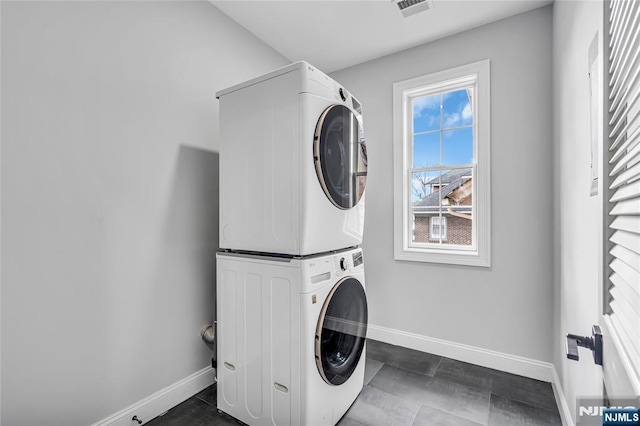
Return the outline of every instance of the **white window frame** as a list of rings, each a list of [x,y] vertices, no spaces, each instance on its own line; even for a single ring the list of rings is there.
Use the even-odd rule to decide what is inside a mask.
[[[490,170],[490,64],[489,59],[399,82],[393,83],[394,137],[394,253],[396,260],[442,263],[487,267],[491,265]],[[412,242],[411,230],[412,226],[411,194],[412,182],[409,175],[412,165],[412,151],[413,147],[412,132],[412,99],[432,93],[438,93],[471,81],[474,86],[473,106],[474,116],[474,163],[475,175],[473,179],[473,211],[472,246],[464,246],[433,244],[420,244]]]
[[[438,216],[431,216],[429,219],[429,239],[440,239],[443,241],[447,241],[447,217],[440,215]],[[433,228],[435,224],[437,218],[438,222],[439,230],[440,231],[437,235],[433,232]]]

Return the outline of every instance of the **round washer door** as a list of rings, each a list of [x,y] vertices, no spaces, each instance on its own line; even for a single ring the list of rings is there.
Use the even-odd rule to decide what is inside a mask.
[[[317,176],[324,191],[330,201],[337,207],[345,210],[354,207],[360,200],[365,190],[367,174],[367,153],[362,124],[358,116],[350,109],[343,105],[332,105],[323,112],[317,124],[314,139],[314,160]]]
[[[330,292],[321,311],[317,327],[315,341],[315,354],[316,362],[319,372],[324,380],[331,385],[340,385],[347,381],[357,367],[365,344],[368,315],[366,296],[363,286],[356,278],[346,277],[337,283]]]

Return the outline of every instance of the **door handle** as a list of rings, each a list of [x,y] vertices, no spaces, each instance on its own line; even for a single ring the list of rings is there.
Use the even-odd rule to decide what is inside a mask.
[[[578,347],[584,347],[590,349],[592,352],[595,364],[599,365],[603,365],[603,341],[601,328],[597,324],[592,327],[592,336],[583,336],[572,334],[566,334],[566,354],[568,359],[579,361],[579,356]]]

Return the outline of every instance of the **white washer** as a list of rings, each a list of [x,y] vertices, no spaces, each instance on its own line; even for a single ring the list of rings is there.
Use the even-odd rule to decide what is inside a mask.
[[[367,154],[362,123],[361,105],[349,92],[329,77],[305,62],[298,62],[291,65],[217,93],[220,103],[220,248],[238,251],[260,252],[296,255],[307,255],[361,245],[364,219],[364,194],[367,172]]]
[[[230,253],[217,253],[217,408],[249,425],[335,425],[355,400],[364,385],[365,345],[367,322],[367,305],[364,287],[364,271],[362,250],[358,248],[324,255],[301,258],[271,258]]]

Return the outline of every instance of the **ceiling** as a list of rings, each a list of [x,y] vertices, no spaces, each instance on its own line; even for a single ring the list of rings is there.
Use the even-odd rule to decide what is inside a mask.
[[[279,52],[291,61],[305,60],[328,73],[428,42],[549,4],[553,0],[434,0],[432,9],[404,18],[395,3],[388,0],[208,0],[242,26]]]

